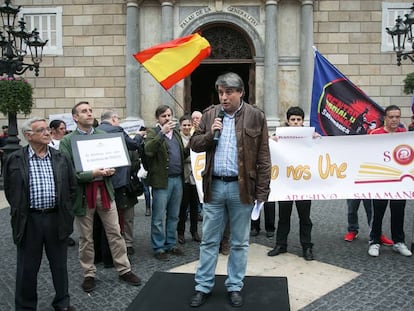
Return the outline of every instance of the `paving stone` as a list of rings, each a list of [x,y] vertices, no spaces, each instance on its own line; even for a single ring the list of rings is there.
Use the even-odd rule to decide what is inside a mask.
[[[320,261],[362,274],[350,282],[331,292],[303,308],[302,310],[345,311],[369,310],[377,311],[388,310],[401,311],[412,310],[414,305],[414,257],[404,257],[392,251],[391,247],[382,246],[379,258],[372,258],[367,254],[369,229],[366,223],[366,217],[362,205],[359,210],[360,233],[358,238],[350,243],[342,240],[347,227],[346,218],[346,204],[344,200],[337,201],[312,201],[311,217],[313,222],[312,236],[315,258]],[[102,264],[97,264],[97,289],[88,295],[80,287],[83,278],[78,258],[78,237],[76,231],[73,235],[77,246],[68,248],[68,266],[71,303],[78,310],[97,310],[110,311],[125,310],[144,286],[135,287],[120,282],[115,269],[104,269]],[[191,241],[191,235],[186,231],[187,242],[181,246],[185,253],[183,257],[171,256],[168,262],[157,261],[153,256],[150,241],[150,217],[145,216],[145,207],[141,199],[135,210],[135,254],[130,257],[133,271],[146,283],[155,271],[164,271],[197,260],[199,255],[199,243]],[[11,235],[9,208],[2,208],[0,212],[0,251],[2,262],[0,266],[0,310],[14,310],[14,297],[16,250]],[[38,278],[38,311],[53,310],[51,304],[54,294],[54,290],[46,256],[44,255]],[[297,211],[293,209],[288,244],[289,252],[302,256],[299,240]],[[414,215],[414,201],[407,201],[405,227],[407,246],[411,246]],[[269,247],[274,247],[275,238],[266,238],[263,218],[261,224],[262,230],[258,236],[252,237],[250,241]],[[391,238],[389,223],[390,216],[388,208],[384,218],[383,230],[387,236]],[[198,230],[201,232],[201,222]]]

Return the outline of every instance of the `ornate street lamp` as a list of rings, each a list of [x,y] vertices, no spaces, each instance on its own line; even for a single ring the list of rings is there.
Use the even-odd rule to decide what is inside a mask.
[[[396,23],[391,29],[387,27],[386,30],[388,34],[392,37],[393,49],[396,53],[397,59],[397,65],[400,66],[401,64],[401,59],[405,60],[409,59],[414,63],[414,44],[413,35],[414,13],[414,2],[409,14],[405,14],[405,19],[403,20],[400,15],[396,20]],[[411,46],[411,51],[405,51],[405,44],[406,40]]]
[[[16,24],[16,19],[21,7],[21,6],[16,7],[11,4],[11,0],[5,0],[3,5],[0,6],[1,23],[0,26],[0,46],[1,50],[0,67],[0,79],[5,80],[14,80],[16,75],[21,75],[28,70],[33,71],[34,69],[35,76],[39,76],[39,66],[42,60],[43,49],[47,42],[40,39],[39,32],[35,29],[28,33],[26,27],[26,23],[22,17]],[[7,154],[19,148],[19,142],[17,126],[17,115],[18,111],[11,109],[8,113],[9,130],[8,135],[7,144],[3,149]],[[29,50],[31,59],[27,56]]]

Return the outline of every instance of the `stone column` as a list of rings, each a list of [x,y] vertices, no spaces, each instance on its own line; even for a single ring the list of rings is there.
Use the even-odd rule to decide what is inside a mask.
[[[266,0],[265,5],[265,40],[264,63],[264,105],[264,109],[268,122],[269,128],[273,128],[277,125],[279,117],[278,116],[279,96],[278,91],[279,87],[278,82],[279,82],[278,75],[278,56],[277,33],[277,5],[279,0]]]
[[[311,98],[312,93],[313,75],[313,6],[314,0],[300,0],[302,4],[301,13],[301,27],[300,31],[301,35],[300,40],[300,83],[299,106],[304,110],[306,118],[309,118],[310,114]]]
[[[139,6],[142,0],[127,0],[126,21],[126,58],[125,63],[126,75],[126,118],[130,120],[135,120],[140,119],[141,110],[140,91],[140,82],[139,63],[132,56],[139,51],[139,11]]]
[[[173,30],[174,29],[173,24],[173,8],[175,0],[166,1],[160,0],[161,6],[161,42],[171,41],[174,37]],[[170,107],[174,107],[174,101],[172,97],[160,86],[162,90],[161,91],[161,103],[165,105],[169,105]],[[174,86],[169,91],[174,97]]]

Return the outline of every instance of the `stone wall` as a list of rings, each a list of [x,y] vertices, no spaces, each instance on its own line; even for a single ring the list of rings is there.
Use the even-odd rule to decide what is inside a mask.
[[[382,27],[382,5],[384,1],[374,0],[330,1],[320,0],[315,2],[314,9],[314,39],[315,45],[320,52],[345,75],[375,101],[383,107],[393,104],[399,105],[402,109],[403,121],[408,125],[411,114],[411,97],[403,94],[403,80],[406,74],[413,71],[413,65],[408,61],[403,62],[400,67],[396,65],[396,57],[394,52],[387,53],[381,52],[381,34],[386,31]],[[412,1],[401,0],[397,1],[387,0],[389,2],[407,3],[407,8],[411,7]]]
[[[122,117],[125,113],[125,40],[126,6],[124,0],[24,0],[14,0],[13,4],[25,7],[32,5],[36,7],[45,7],[63,6],[63,56],[45,56],[41,65],[39,77],[35,78],[31,71],[25,74],[34,87],[35,106],[31,114],[47,118],[50,114],[70,112],[74,104],[81,100],[88,100],[94,109],[96,118],[99,118],[101,111],[108,108],[115,108]],[[19,116],[20,120],[25,116]]]
[[[115,108],[121,116],[125,118],[125,68],[126,0],[13,0],[14,5],[43,7],[63,6],[63,43],[64,47],[62,56],[45,56],[37,79],[31,72],[25,74],[35,89],[35,106],[31,115],[46,117],[50,114],[70,112],[72,106],[80,100],[89,100],[94,109],[96,118],[105,108]],[[381,106],[396,104],[403,108],[404,122],[408,123],[410,115],[411,97],[403,93],[402,81],[407,73],[413,71],[412,66],[407,60],[399,68],[396,64],[395,54],[381,52],[382,16],[382,0],[314,0],[314,44],[324,56]],[[148,42],[158,42],[161,35],[154,33],[148,37],[148,32],[155,32],[154,23],[160,23],[161,6],[159,1],[142,1],[140,11],[140,26],[146,25],[146,32],[141,33],[141,45],[147,47]],[[297,66],[290,67],[282,61],[279,75],[282,83],[290,84],[285,89],[290,90],[284,96],[291,101],[298,100],[299,87]],[[158,89],[153,85],[151,76],[145,74],[140,77],[145,92],[153,92],[153,102],[158,103],[160,98]],[[292,20],[283,15],[283,7],[293,11],[290,0],[279,0],[280,21],[289,26],[289,21],[300,22],[297,9]],[[280,58],[300,55],[288,55],[292,48],[289,42],[280,42]],[[152,121],[153,107],[141,107],[141,114],[145,121]],[[248,5],[260,3],[262,16],[265,1],[237,1],[238,4]],[[210,1],[211,7],[236,1]],[[405,2],[409,8],[412,2],[407,0],[389,1],[387,2]],[[263,32],[264,17],[260,22],[258,29]],[[185,3],[192,4],[187,1],[175,1],[175,6]],[[285,101],[280,101],[280,111],[284,110]],[[0,120],[0,125],[8,122],[3,116]],[[283,32],[279,38],[291,38]],[[293,27],[296,37],[299,26]],[[176,33],[181,25],[176,25]],[[25,116],[19,116],[20,122]]]

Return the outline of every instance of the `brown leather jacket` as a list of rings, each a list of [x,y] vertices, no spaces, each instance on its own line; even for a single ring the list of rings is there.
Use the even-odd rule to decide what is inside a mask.
[[[244,103],[242,108],[237,114],[235,118],[235,127],[237,139],[238,161],[238,179],[241,202],[244,204],[253,204],[255,199],[263,202],[267,201],[270,190],[269,186],[271,175],[271,160],[270,156],[268,131],[266,119],[263,112],[258,108],[248,104]],[[191,149],[196,152],[206,152],[206,162],[204,171],[202,172],[203,182],[204,202],[211,202],[211,185],[215,147],[211,131],[211,127],[222,105],[210,106],[204,111],[199,126],[194,133],[190,141]]]

